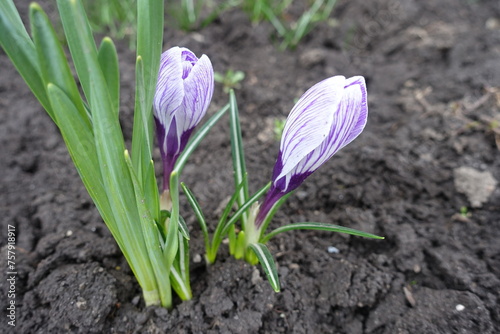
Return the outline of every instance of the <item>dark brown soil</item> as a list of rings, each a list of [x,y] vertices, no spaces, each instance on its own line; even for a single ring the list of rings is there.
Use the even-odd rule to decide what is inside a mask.
[[[0,279],[1,333],[300,333],[500,333],[500,188],[490,177],[500,181],[500,2],[496,0],[372,0],[340,0],[329,23],[322,24],[293,51],[280,52],[268,37],[273,31],[269,24],[252,26],[245,14],[235,11],[224,14],[219,20],[202,31],[188,34],[167,29],[164,49],[178,44],[210,56],[216,71],[224,72],[229,68],[245,71],[246,78],[237,92],[252,191],[268,182],[279,144],[273,134],[274,120],[286,117],[295,99],[314,83],[333,75],[363,75],[367,79],[369,95],[369,121],[364,133],[307,180],[277,215],[273,226],[293,222],[314,221],[335,223],[387,236],[382,242],[323,232],[296,232],[278,236],[269,243],[278,263],[283,292],[273,293],[260,268],[232,259],[223,245],[217,263],[207,268],[201,263],[192,263],[193,301],[176,301],[175,309],[145,308],[136,281],[84,189],[57,130],[5,56],[0,52],[0,128],[1,278],[6,271],[7,223],[16,227],[16,328],[7,325],[7,279]],[[220,204],[231,194],[232,180],[227,117],[214,129],[192,159],[182,178],[194,191],[211,222],[218,218]],[[129,142],[133,103],[134,53],[120,43],[122,70],[122,124]],[[192,231],[192,259],[204,253],[200,232],[184,200],[183,211]],[[228,100],[218,84],[209,113],[213,113]],[[26,18],[28,1],[15,1]],[[328,253],[332,245],[340,252]]]

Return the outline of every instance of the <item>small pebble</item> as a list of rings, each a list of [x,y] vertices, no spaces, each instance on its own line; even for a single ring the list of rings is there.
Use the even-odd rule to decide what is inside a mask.
[[[413,307],[415,307],[416,303],[416,300],[414,298],[412,293],[410,289],[406,287],[403,287],[403,291],[406,298],[409,304]]]
[[[200,263],[202,260],[202,258],[200,254],[195,254],[193,257],[193,262],[196,263]]]
[[[66,233],[67,238],[68,237],[72,235],[73,233],[73,231],[72,230],[68,230]]]
[[[262,280],[260,273],[258,269],[254,269],[252,273],[251,280],[252,284],[255,285],[259,284]]]
[[[136,295],[138,296],[134,296],[132,300],[132,304],[134,305],[138,305],[140,301],[141,297],[142,296]]]
[[[327,250],[328,250],[328,253],[332,254],[336,254],[340,253],[340,250],[337,248],[333,246],[329,246]]]
[[[87,309],[87,302],[84,300],[80,300],[82,301],[77,301],[76,304],[77,308],[83,310]]]
[[[463,311],[465,308],[465,306],[461,304],[457,304],[456,306],[456,310],[459,311]]]

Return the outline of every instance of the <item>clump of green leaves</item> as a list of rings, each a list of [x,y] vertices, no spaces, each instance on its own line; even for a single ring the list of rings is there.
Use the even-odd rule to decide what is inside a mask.
[[[243,7],[247,9],[253,22],[256,23],[265,20],[269,21],[275,29],[277,34],[281,40],[280,49],[295,48],[302,39],[319,23],[328,19],[337,1],[338,0],[315,0],[299,17],[294,17],[287,12],[294,1],[290,0],[275,1],[269,0],[244,0]]]
[[[167,12],[170,18],[175,22],[177,27],[185,31],[191,31],[201,29],[216,20],[222,12],[239,5],[239,0],[226,0],[222,1],[206,0],[177,0],[175,1],[170,1],[167,5]]]
[[[253,24],[258,24],[264,21],[270,22],[274,28],[280,41],[280,49],[295,48],[303,38],[313,30],[316,25],[327,20],[332,12],[337,0],[320,0],[295,2],[292,0],[228,0],[217,2],[210,0],[206,1],[198,0],[177,0],[168,5],[167,10],[171,17],[176,22],[176,26],[185,31],[190,31],[200,29],[206,26],[215,20],[224,12],[230,9],[238,8],[247,12]],[[302,5],[305,3],[304,9],[298,14],[292,14],[292,7],[298,7]]]

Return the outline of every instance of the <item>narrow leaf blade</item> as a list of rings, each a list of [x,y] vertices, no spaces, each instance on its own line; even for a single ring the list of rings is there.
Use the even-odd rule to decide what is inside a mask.
[[[330,224],[317,222],[304,222],[302,223],[296,223],[282,226],[270,232],[270,233],[263,237],[261,241],[265,243],[270,239],[278,234],[289,231],[296,230],[320,230],[325,231],[342,233],[354,235],[368,238],[379,239],[384,239],[384,237],[379,236],[369,233],[350,228],[345,227],[337,225]]]
[[[163,39],[164,13],[164,0],[137,0],[137,58],[136,75],[136,101],[135,105],[134,118],[132,142],[132,160],[139,177],[143,181],[151,177],[147,175],[148,170],[142,168],[151,160],[151,156],[153,139],[153,127],[152,106],[160,63]]]
[[[189,230],[187,225],[183,217],[181,216],[179,216],[179,230],[181,234],[186,240],[190,240]]]
[[[194,212],[202,231],[205,243],[206,248],[208,249],[209,243],[209,238],[207,224],[201,208],[199,204],[191,190],[182,182],[181,183],[181,187],[188,200],[188,201]]]
[[[171,173],[170,182],[170,187],[172,203],[172,207],[170,215],[170,219],[167,230],[165,242],[163,248],[164,258],[167,264],[171,266],[175,259],[178,249],[179,244],[178,243],[179,217],[179,189],[178,191],[179,181],[178,175],[175,171]]]
[[[52,26],[47,16],[38,4],[32,3],[30,6],[30,19],[33,38],[38,57],[42,79],[47,86],[50,82],[63,90],[65,94],[69,97],[79,112],[82,116],[82,120],[86,125],[90,125],[90,121],[71,71],[62,47]]]
[[[66,38],[79,79],[87,101],[91,101],[90,95],[93,82],[91,78],[91,69],[95,68],[96,64],[89,63],[89,57],[95,57],[97,60],[97,50],[88,20],[85,14],[85,10],[80,0],[57,0],[58,9],[60,14]]]
[[[280,284],[277,270],[276,265],[272,256],[267,246],[261,243],[254,243],[249,245],[250,249],[252,249],[259,261],[266,274],[267,278],[275,292],[280,292]]]
[[[192,298],[192,294],[189,279],[190,281],[189,268],[189,244],[187,239],[180,232],[178,236],[179,246],[179,250],[176,257],[174,264],[171,269],[170,278],[171,276],[172,287],[180,298],[183,300],[189,300]]]
[[[241,129],[238,108],[235,95],[234,90],[230,90],[230,129],[231,147],[234,175],[234,182],[236,186],[243,183],[243,187],[239,191],[237,201],[239,208],[247,201],[249,195],[248,192],[248,182],[245,177],[246,173],[246,167],[243,147]],[[242,215],[243,226],[246,222],[246,215]]]
[[[102,41],[98,51],[98,60],[107,85],[113,108],[118,117],[119,108],[120,94],[120,77],[119,68],[118,57],[115,46],[113,42],[109,37],[105,37]]]

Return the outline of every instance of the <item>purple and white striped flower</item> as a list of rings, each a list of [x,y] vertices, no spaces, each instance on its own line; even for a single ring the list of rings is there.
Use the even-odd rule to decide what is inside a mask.
[[[214,74],[212,64],[207,56],[203,55],[198,59],[194,53],[185,48],[173,47],[162,54],[153,106],[157,137],[163,163],[163,190],[168,190],[170,175],[179,156],[185,147],[191,134],[196,126],[206,113],[214,91]]]
[[[338,151],[356,138],[362,131],[366,125],[368,112],[366,84],[363,77],[357,76],[347,79],[343,76],[334,76],[318,83],[309,89],[299,100],[293,108],[288,117],[282,135],[279,154],[273,171],[272,185],[263,202],[255,221],[256,227],[259,228],[272,206],[283,196],[296,188],[310,175]]]

